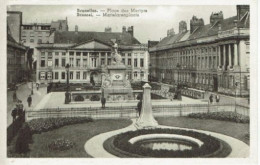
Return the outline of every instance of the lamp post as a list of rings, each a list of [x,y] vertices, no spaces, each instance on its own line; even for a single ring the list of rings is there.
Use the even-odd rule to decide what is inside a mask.
[[[67,74],[67,87],[65,95],[65,104],[69,104],[70,100],[69,86],[69,70],[70,66],[68,63],[65,67]]]
[[[32,82],[31,86],[32,84],[31,91],[31,95],[33,95],[33,80]]]

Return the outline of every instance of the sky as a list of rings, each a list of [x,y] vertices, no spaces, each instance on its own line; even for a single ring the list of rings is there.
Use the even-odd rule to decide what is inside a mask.
[[[8,6],[7,11],[19,11],[23,12],[23,23],[49,23],[53,20],[64,19],[67,17],[69,26],[69,31],[75,31],[75,25],[78,25],[80,31],[96,31],[103,32],[106,27],[111,27],[113,32],[121,32],[123,26],[129,27],[130,26],[134,26],[134,35],[140,42],[145,43],[149,40],[153,40],[158,41],[163,38],[166,37],[168,29],[174,28],[175,33],[178,33],[179,26],[179,22],[182,20],[186,21],[188,30],[190,27],[189,22],[193,15],[199,18],[203,18],[205,24],[209,24],[210,16],[212,12],[217,12],[222,11],[225,18],[231,17],[236,15],[236,6],[223,6],[225,5],[217,6],[156,6],[86,6],[82,5],[78,6],[68,6],[54,5],[50,6],[40,5],[37,6],[25,5],[13,6]],[[147,10],[147,12],[139,13],[139,17],[103,17],[102,14],[104,12],[99,12],[101,16],[88,17],[84,16],[77,16],[77,9],[83,10],[87,10],[91,9],[99,11],[103,9],[106,13],[108,9],[117,10],[121,11],[122,9],[127,10],[135,9],[139,10]]]

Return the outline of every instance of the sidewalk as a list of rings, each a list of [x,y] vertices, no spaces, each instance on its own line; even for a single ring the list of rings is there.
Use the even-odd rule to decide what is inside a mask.
[[[47,87],[41,87],[37,92],[36,88],[35,83],[33,89],[34,93],[35,94],[31,95],[32,99],[32,103],[31,107],[28,107],[27,99],[30,94],[31,94],[31,82],[27,82],[29,83],[21,84],[19,85],[17,91],[17,98],[22,101],[25,110],[32,110],[42,99],[46,94],[47,89],[45,88]],[[14,103],[13,101],[13,97],[12,99],[13,93],[15,91],[7,91],[7,126],[8,126],[12,123],[12,119],[11,112],[16,105],[15,101]]]

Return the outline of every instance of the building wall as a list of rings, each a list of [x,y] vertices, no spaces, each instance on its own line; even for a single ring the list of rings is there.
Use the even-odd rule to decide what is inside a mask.
[[[172,84],[179,84],[177,83],[185,84],[190,87],[203,90],[216,91],[231,95],[249,95],[249,55],[250,57],[249,47],[250,43],[248,38],[246,39],[241,39],[237,40],[233,39],[229,40],[223,40],[213,43],[210,42],[192,46],[159,51],[150,52],[151,64],[151,68],[150,72],[153,77],[158,77],[160,81]]]
[[[73,72],[73,77],[69,82],[76,83],[83,83],[90,82],[90,78],[91,74],[96,73],[94,76],[95,81],[97,82],[101,81],[101,73],[107,66],[112,64],[112,57],[110,51],[99,50],[82,50],[50,49],[41,49],[37,51],[37,72],[36,76],[37,82],[41,83],[58,82],[66,82],[66,75],[65,66],[67,63],[70,64],[70,72]],[[120,52],[124,63],[127,67],[127,73],[129,77],[134,81],[148,80],[148,62],[147,64],[148,52],[143,50],[124,51],[124,50]],[[45,64],[45,66],[41,65],[43,59]],[[137,65],[135,65],[135,58],[137,61]],[[62,77],[62,74],[65,74],[65,77]],[[63,58],[65,62],[61,62]],[[130,62],[128,66],[128,58]],[[82,77],[84,73],[86,76]],[[96,65],[94,64],[96,59]],[[79,74],[79,77],[76,75]]]
[[[22,17],[22,12],[14,12],[8,11],[7,14],[7,23],[10,29],[11,34],[13,38],[14,38],[16,42],[20,43],[21,39],[21,33]]]

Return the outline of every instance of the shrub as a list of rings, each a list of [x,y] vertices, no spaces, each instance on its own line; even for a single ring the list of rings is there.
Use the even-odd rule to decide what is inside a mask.
[[[74,100],[77,101],[84,101],[84,97],[80,95],[77,95]]]
[[[92,95],[90,99],[92,101],[100,101],[100,97],[97,95]]]
[[[212,112],[208,113],[192,113],[187,116],[191,118],[206,119],[213,119],[217,120],[228,121],[240,123],[249,123],[250,119],[248,116],[246,116],[233,112]]]
[[[154,100],[163,99],[167,99],[159,95],[157,95],[153,93],[151,93],[151,99]]]
[[[61,151],[67,150],[73,147],[74,145],[75,147],[75,144],[69,140],[62,138],[58,138],[60,139],[57,139],[51,142],[48,146],[48,147],[50,150]]]

